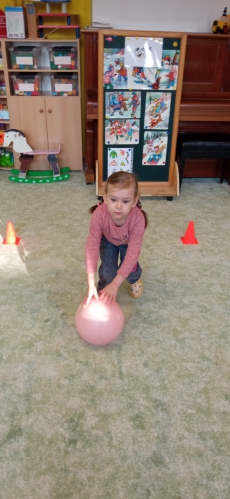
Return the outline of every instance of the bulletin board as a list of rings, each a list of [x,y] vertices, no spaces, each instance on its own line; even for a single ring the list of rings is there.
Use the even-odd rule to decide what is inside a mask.
[[[179,196],[179,180],[178,169],[175,157],[185,53],[186,45],[186,34],[175,32],[169,33],[163,32],[141,31],[99,30],[99,78],[98,101],[99,108],[98,117],[98,160],[97,191],[100,196],[104,193],[104,184],[109,175],[116,171],[122,170],[135,173],[138,179],[141,195],[158,196]]]

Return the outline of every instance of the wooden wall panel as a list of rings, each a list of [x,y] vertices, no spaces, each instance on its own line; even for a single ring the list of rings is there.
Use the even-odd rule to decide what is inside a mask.
[[[216,38],[212,35],[211,37],[194,37],[188,36],[186,52],[186,59],[184,71],[183,86],[183,92],[220,92],[221,90],[224,71],[224,67],[226,50],[226,39],[222,38]]]

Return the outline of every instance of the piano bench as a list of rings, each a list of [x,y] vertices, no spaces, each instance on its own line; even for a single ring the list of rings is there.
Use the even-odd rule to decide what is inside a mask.
[[[220,183],[222,183],[225,175],[226,170],[228,166],[228,160],[230,160],[230,142],[220,141],[213,142],[209,141],[189,141],[183,142],[181,147],[180,166],[179,170],[180,186],[180,190],[183,176],[184,166],[186,159],[206,159],[210,158],[215,159],[223,159],[221,174],[220,179]]]

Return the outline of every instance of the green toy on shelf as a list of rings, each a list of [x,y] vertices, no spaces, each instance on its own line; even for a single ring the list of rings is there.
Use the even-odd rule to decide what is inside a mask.
[[[14,160],[12,152],[7,151],[3,148],[0,148],[0,167],[8,168],[12,168],[14,165]]]

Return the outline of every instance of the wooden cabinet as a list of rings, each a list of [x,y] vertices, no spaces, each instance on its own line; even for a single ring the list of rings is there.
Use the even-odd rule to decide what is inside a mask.
[[[68,166],[72,170],[82,170],[82,142],[80,88],[79,49],[79,40],[72,40],[33,41],[17,41],[17,45],[38,45],[42,54],[38,69],[12,69],[8,51],[9,47],[16,45],[16,42],[2,41],[5,60],[5,73],[7,92],[7,99],[10,119],[9,122],[10,128],[15,128],[20,130],[26,135],[27,141],[32,148],[44,150],[57,148],[59,142],[61,146],[61,150],[58,156],[58,162],[60,167]],[[50,75],[56,73],[60,70],[51,70],[49,66],[48,46],[56,46],[76,46],[76,51],[78,59],[78,63],[77,68],[66,71],[62,68],[61,73],[77,75],[78,86],[77,95],[67,96],[52,95],[50,80]],[[11,75],[18,73],[23,79],[23,73],[39,74],[41,77],[41,95],[35,96],[25,96],[14,95],[14,90]],[[43,156],[35,156],[30,166],[31,169],[44,169],[44,162],[47,169],[46,161]],[[14,152],[15,160],[15,167],[19,167],[18,155]]]
[[[33,97],[24,97],[12,96],[8,98],[9,106],[11,128],[22,130],[25,134],[28,142],[32,149],[55,149],[60,141],[61,146],[61,150],[58,156],[59,167],[69,166],[71,170],[78,170],[82,168],[82,147],[81,128],[77,123],[77,116],[80,116],[81,111],[80,106],[80,101],[75,97],[45,97],[41,96]],[[30,167],[32,169],[44,169],[44,156],[35,156]],[[17,158],[16,152],[14,157]]]
[[[180,107],[179,132],[195,132],[202,137],[204,133],[214,133],[218,132],[224,134],[230,134],[230,35],[204,34],[188,34],[184,72],[181,103]],[[219,177],[222,166],[222,160],[210,159],[208,160],[187,160],[185,166],[184,173],[184,177]]]

